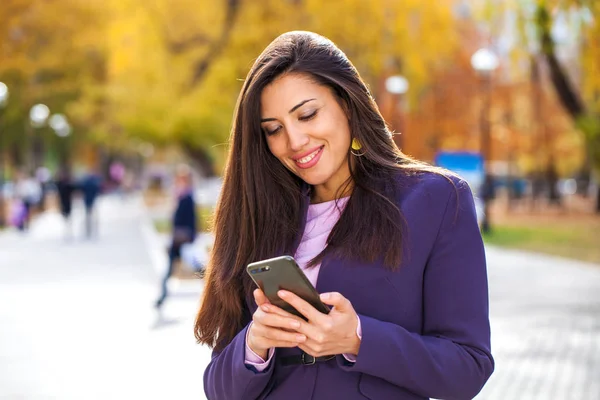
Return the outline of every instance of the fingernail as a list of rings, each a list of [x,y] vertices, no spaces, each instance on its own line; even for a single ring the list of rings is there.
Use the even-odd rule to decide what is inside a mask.
[[[296,339],[298,342],[302,342],[307,338],[303,335],[298,335],[297,334]]]
[[[261,307],[263,311],[267,312],[271,310],[270,309],[267,305],[262,305]]]
[[[326,300],[329,298],[330,294],[328,293],[322,293],[324,294],[320,294],[321,299]]]
[[[283,298],[284,297],[288,296],[288,293],[285,291],[279,291],[278,294],[278,296]]]
[[[300,327],[300,323],[297,321],[292,321],[290,324],[292,328],[298,328]]]

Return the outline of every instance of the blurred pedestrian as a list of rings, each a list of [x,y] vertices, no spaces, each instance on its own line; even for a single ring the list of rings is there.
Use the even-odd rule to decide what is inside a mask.
[[[28,230],[31,222],[32,215],[41,200],[42,192],[41,185],[37,179],[25,173],[21,173],[17,175],[15,187],[15,193],[17,198],[21,201],[24,208],[23,218],[21,218],[21,221],[18,226],[19,230],[24,232]]]
[[[50,170],[46,167],[39,167],[35,172],[35,178],[40,186],[40,199],[37,208],[38,212],[42,212],[46,210],[46,200],[47,196],[48,188],[51,178],[51,174]]]
[[[242,87],[235,112],[229,156],[215,217],[215,240],[208,266],[201,306],[196,319],[195,334],[198,342],[213,347],[212,359],[204,373],[204,389],[209,399],[426,399],[473,399],[495,369],[491,353],[485,252],[469,185],[451,172],[411,159],[398,149],[369,89],[345,54],[325,37],[309,32],[289,32],[275,39],[256,60]],[[326,315],[292,292],[281,290],[276,294],[305,318],[300,318],[269,302],[245,271],[249,263],[282,255],[293,255],[306,276],[321,295],[321,302],[333,307]]]
[[[123,181],[126,173],[126,169],[122,162],[114,161],[109,168],[109,175],[112,186],[112,190],[116,193],[123,197],[123,187],[122,189]]]
[[[542,171],[538,170],[530,173],[531,189],[531,200],[530,207],[531,211],[534,211],[540,207],[540,202],[543,196],[545,184],[545,180]]]
[[[560,208],[562,208],[562,196],[559,190],[559,176],[553,161],[550,159],[546,172],[546,179],[548,187],[548,203],[550,206],[555,205]]]
[[[27,215],[27,211],[26,207],[24,203],[20,198],[15,196],[10,200],[9,205],[9,224],[24,232],[24,225],[26,221]]]
[[[60,207],[60,211],[65,223],[65,237],[68,238],[72,237],[71,215],[72,207],[72,198],[75,190],[75,186],[70,171],[67,167],[63,167],[58,172],[55,184],[58,194],[59,203]]]
[[[167,270],[161,282],[161,293],[155,304],[156,308],[160,308],[163,304],[168,294],[167,284],[174,271],[175,262],[179,261],[181,257],[181,249],[184,244],[193,243],[197,232],[195,203],[193,195],[193,178],[191,170],[188,165],[181,165],[177,167],[175,178],[175,192],[177,200],[177,205],[172,220],[171,242],[168,251],[168,261]]]
[[[95,212],[95,204],[98,196],[100,195],[102,186],[102,180],[100,176],[94,172],[87,173],[81,182],[80,187],[83,199],[85,210],[85,234],[86,238],[90,238],[94,235],[98,235],[98,218]]]
[[[480,190],[480,196],[482,200],[484,205],[482,222],[481,229],[483,233],[490,233],[491,229],[490,214],[490,209],[491,203],[496,197],[496,192],[495,181],[493,175],[489,173],[486,173],[482,184]]]

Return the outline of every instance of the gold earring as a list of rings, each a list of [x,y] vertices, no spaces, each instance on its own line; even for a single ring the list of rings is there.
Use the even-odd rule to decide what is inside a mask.
[[[351,151],[350,151],[354,156],[359,157],[364,155],[364,151],[363,153],[358,153],[358,151],[362,149],[362,146],[359,140],[355,138],[352,139],[351,147]]]

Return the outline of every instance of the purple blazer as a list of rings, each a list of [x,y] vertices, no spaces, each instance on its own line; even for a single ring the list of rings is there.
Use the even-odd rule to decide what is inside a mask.
[[[488,289],[484,248],[476,218],[472,193],[464,181],[451,176],[454,186],[444,177],[430,172],[416,176],[398,178],[398,203],[407,222],[408,232],[404,237],[404,255],[401,267],[393,272],[376,263],[368,265],[325,257],[320,269],[317,284],[317,292],[337,291],[349,299],[361,319],[362,340],[356,363],[349,363],[340,355],[330,361],[307,365],[280,366],[276,358],[301,353],[298,348],[290,349],[276,348],[274,360],[264,372],[258,372],[244,365],[246,326],[221,353],[215,352],[204,374],[204,388],[209,399],[280,399],[284,400],[379,399],[471,399],[479,392],[494,370],[494,363],[490,348],[490,330],[488,314]],[[248,322],[257,305],[248,302]]]

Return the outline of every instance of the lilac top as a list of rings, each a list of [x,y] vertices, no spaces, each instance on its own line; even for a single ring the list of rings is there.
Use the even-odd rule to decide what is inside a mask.
[[[341,213],[345,207],[349,197],[345,197],[337,200],[336,206],[336,200],[315,204],[310,204],[308,208],[306,226],[299,246],[295,255],[295,259],[298,264],[311,283],[316,287],[320,264],[312,268],[308,268],[308,263],[326,247],[328,236],[340,217]],[[274,349],[270,349],[268,353],[268,360],[264,360],[249,348],[246,343],[246,350],[245,363],[251,365],[259,371],[264,370],[269,364],[274,353]],[[343,355],[349,362],[356,362],[356,355],[348,354]],[[359,318],[357,330],[357,334],[360,338],[362,335]]]

